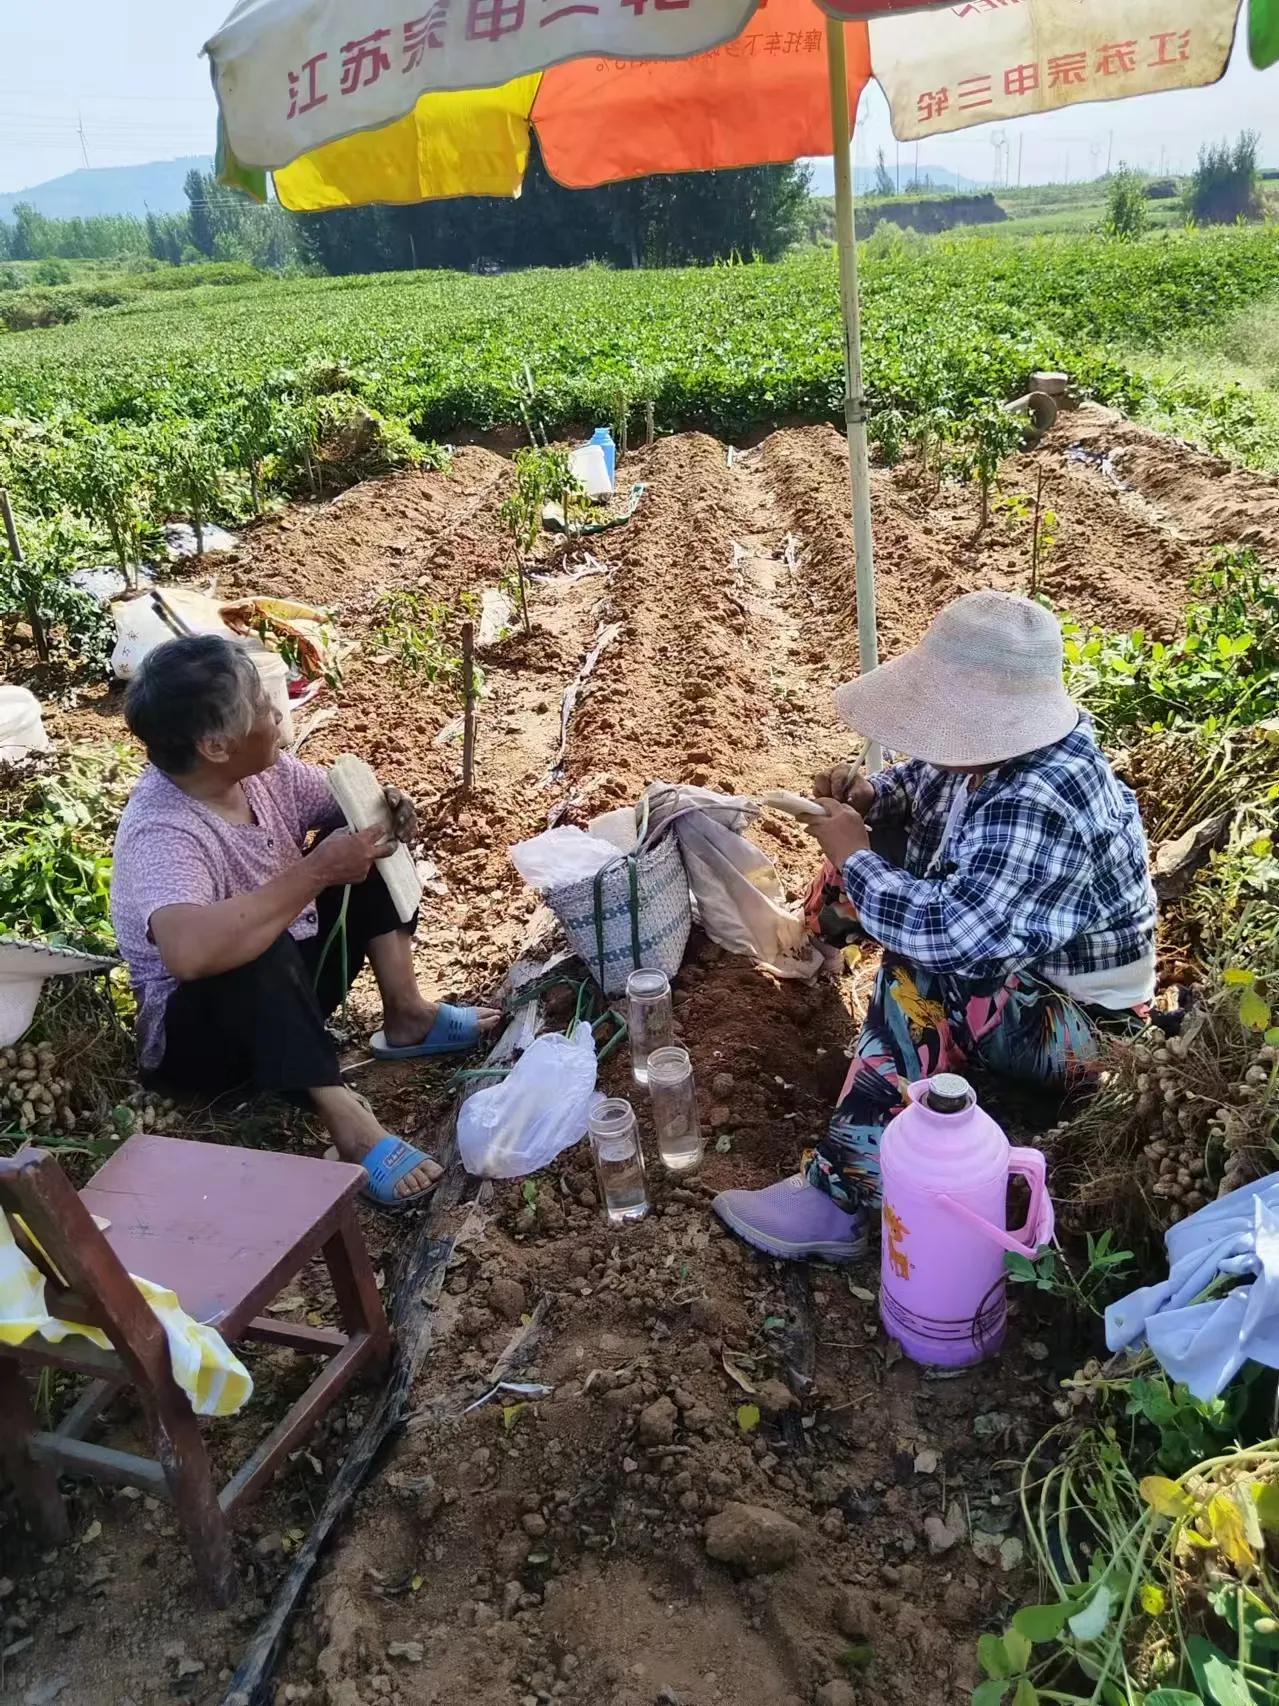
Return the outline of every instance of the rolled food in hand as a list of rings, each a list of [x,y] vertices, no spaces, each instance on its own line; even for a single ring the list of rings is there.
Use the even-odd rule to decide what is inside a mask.
[[[785,813],[799,819],[808,819],[828,816],[825,806],[816,801],[789,791],[780,789],[767,791],[761,797],[761,802],[765,807]]]

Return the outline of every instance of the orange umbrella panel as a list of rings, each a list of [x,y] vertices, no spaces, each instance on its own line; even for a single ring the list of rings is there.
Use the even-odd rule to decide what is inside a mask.
[[[548,172],[565,187],[584,188],[646,175],[784,162],[831,152],[832,136],[824,19],[809,0],[765,0],[740,36],[722,46],[681,61],[654,63],[604,59],[575,61],[544,73],[531,114]],[[846,28],[849,106],[853,113],[870,72],[866,26],[854,25]]]

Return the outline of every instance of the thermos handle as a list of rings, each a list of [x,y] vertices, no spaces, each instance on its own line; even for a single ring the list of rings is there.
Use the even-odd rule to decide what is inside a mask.
[[[1032,1147],[1011,1147],[1009,1159],[1009,1173],[1025,1177],[1030,1188],[1030,1200],[1026,1222],[1010,1236],[1018,1240],[1018,1247],[1022,1253],[1028,1250],[1032,1254],[1052,1239],[1054,1227],[1053,1205],[1047,1191],[1046,1160],[1042,1152]]]
[[[1030,1204],[1026,1222],[1021,1228],[1010,1232],[996,1226],[963,1202],[947,1195],[940,1195],[937,1200],[1009,1253],[1032,1256],[1042,1243],[1049,1241],[1052,1235],[1052,1204],[1047,1197],[1046,1162],[1042,1153],[1030,1147],[1012,1147],[1009,1153],[1009,1174],[1026,1177],[1030,1188]]]

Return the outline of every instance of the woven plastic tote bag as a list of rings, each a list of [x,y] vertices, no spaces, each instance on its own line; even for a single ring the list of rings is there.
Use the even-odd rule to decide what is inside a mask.
[[[692,923],[690,892],[677,838],[664,831],[651,842],[647,840],[647,801],[637,851],[620,855],[591,878],[547,892],[544,899],[562,924],[571,945],[608,996],[624,992],[628,975],[635,969],[654,969],[673,977],[681,966]]]

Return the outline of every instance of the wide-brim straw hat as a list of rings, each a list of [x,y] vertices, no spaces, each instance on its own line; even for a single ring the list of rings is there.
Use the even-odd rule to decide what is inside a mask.
[[[891,751],[939,765],[976,768],[997,764],[1058,742],[1076,726],[1080,713],[1067,694],[1063,679],[1063,645],[1059,623],[1049,610],[1027,598],[994,590],[966,594],[943,608],[915,648],[837,689],[834,702],[840,719],[859,734]]]

